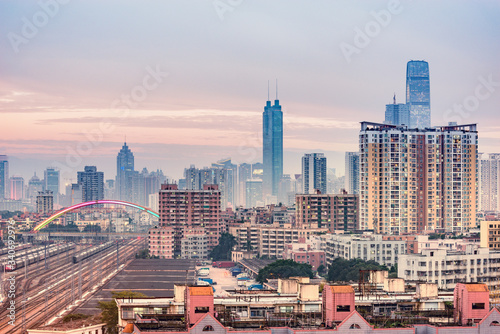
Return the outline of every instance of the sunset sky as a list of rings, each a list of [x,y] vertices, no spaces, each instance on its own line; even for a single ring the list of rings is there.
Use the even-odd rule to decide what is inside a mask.
[[[137,170],[162,168],[167,175],[178,179],[190,164],[202,167],[229,156],[237,163],[262,161],[262,117],[269,79],[271,100],[275,98],[275,80],[278,79],[280,103],[284,111],[285,173],[300,173],[300,156],[305,153],[325,152],[329,166],[344,172],[344,152],[358,150],[359,121],[383,122],[385,105],[391,103],[394,93],[399,102],[405,103],[405,74],[407,61],[424,59],[430,63],[432,125],[441,125],[453,120],[461,124],[478,123],[480,152],[500,152],[500,1],[295,1],[291,0],[141,1],[4,1],[0,2],[0,152],[11,158],[10,175],[22,175],[28,180],[35,171],[40,175],[46,167],[56,165],[62,169],[64,179],[75,179],[77,171],[88,165],[96,165],[108,179],[116,177],[116,156],[125,138],[135,156]]]

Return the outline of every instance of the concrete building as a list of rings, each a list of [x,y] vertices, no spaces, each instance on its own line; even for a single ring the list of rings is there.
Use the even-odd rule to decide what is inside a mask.
[[[480,159],[479,193],[479,211],[500,211],[500,153],[495,154],[489,154],[487,157],[482,153]]]
[[[360,174],[359,176],[360,170],[360,156],[359,152],[346,152],[345,155],[345,190],[350,194],[359,194],[360,178],[359,180]]]
[[[326,255],[324,250],[320,250],[313,248],[311,244],[303,243],[294,243],[285,245],[285,250],[283,254],[283,259],[290,259],[298,263],[303,263],[312,265],[312,270],[317,271],[318,267],[322,265],[326,267]]]
[[[12,176],[10,179],[10,198],[13,200],[22,200],[25,198],[24,179],[23,177],[19,176]]]
[[[95,200],[99,200],[104,199],[104,172],[98,172],[96,166],[85,166],[83,173],[81,171],[77,173],[77,182],[81,185],[83,194],[83,202]]]
[[[309,154],[305,154],[302,158],[302,170],[303,194],[315,194],[319,191],[322,195],[327,193],[327,162],[326,158],[323,153],[313,153]]]
[[[48,191],[39,192],[37,196],[36,197],[36,209],[39,214],[50,214],[54,211],[53,204],[53,194],[50,190],[46,190]]]
[[[365,261],[372,260],[389,267],[394,266],[398,261],[400,256],[407,253],[407,244],[406,240],[387,240],[383,235],[364,234],[360,235],[344,234],[324,234],[326,246],[326,261],[329,266],[335,258],[339,257],[347,260],[356,259],[361,259]]]
[[[250,179],[245,181],[245,192],[246,196],[245,198],[246,208],[253,208],[259,206],[263,206],[264,202],[263,201],[263,195],[262,190],[263,192],[262,180],[258,179]]]
[[[387,104],[385,112],[385,119],[384,124],[399,125],[404,125],[409,126],[409,120],[410,118],[408,105],[400,103],[396,103],[396,98],[394,95],[393,104]]]
[[[150,256],[156,256],[161,259],[170,259],[174,258],[174,228],[170,226],[171,227],[155,227],[150,229],[148,233],[148,247]]]
[[[482,221],[480,224],[480,247],[488,248],[492,250],[500,250],[500,221]]]
[[[488,287],[484,284],[475,284],[467,283],[469,284],[458,283],[454,291],[454,305],[456,306],[454,310],[454,320],[463,326],[470,325],[480,322],[489,312],[490,308],[489,301],[489,292]],[[496,331],[500,331],[499,327]]]
[[[332,327],[336,323],[340,323],[350,315],[355,309],[355,295],[354,290],[351,286],[345,285],[325,285],[323,291],[322,298],[323,296],[323,309],[325,325],[328,327]]]
[[[5,155],[0,155],[0,199],[10,199],[9,182],[9,166],[8,157]]]
[[[410,129],[406,127],[366,122],[362,122],[359,138],[360,148],[360,229],[374,229],[377,233],[394,234],[418,234],[427,230],[438,230],[461,233],[476,225],[476,186],[478,179],[477,154],[477,128],[475,124],[459,125],[451,123],[447,126],[420,129]]]
[[[327,228],[331,232],[336,230],[351,231],[358,229],[359,207],[359,199],[357,195],[344,193],[342,194],[324,194],[296,195],[296,225],[300,228]]]
[[[205,230],[201,228],[184,231],[181,241],[181,258],[186,259],[207,259],[208,255],[207,239],[205,234]]]
[[[420,254],[403,254],[399,256],[398,265],[398,277],[405,279],[407,281],[416,281],[421,282],[436,283],[440,289],[454,289],[457,283],[484,283],[491,289],[500,289],[500,252],[491,250],[484,248],[474,249],[470,247],[465,251],[448,251],[444,249],[423,249]]]
[[[217,185],[204,185],[204,190],[179,190],[176,184],[162,184],[159,197],[159,210],[160,218],[159,223],[161,227],[173,227],[174,231],[174,250],[176,255],[180,255],[181,249],[181,240],[186,229],[203,228],[207,236],[208,250],[213,249],[218,243],[220,235],[220,225],[221,221],[220,214],[221,211],[220,192]]]

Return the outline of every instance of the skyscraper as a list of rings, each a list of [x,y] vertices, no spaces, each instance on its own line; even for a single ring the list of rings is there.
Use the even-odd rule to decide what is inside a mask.
[[[429,67],[427,61],[412,61],[407,62],[406,89],[406,103],[408,106],[410,118],[409,121],[409,128],[427,128],[431,126],[430,94]]]
[[[326,194],[327,190],[327,174],[326,176],[327,163],[326,158],[323,153],[313,153],[311,154],[305,154],[302,158],[302,174],[303,190],[304,194],[315,194],[318,189],[322,194]]]
[[[14,200],[20,200],[24,199],[24,178],[20,176],[14,176],[10,178],[10,198]]]
[[[263,118],[263,191],[264,197],[271,196],[278,196],[279,182],[283,174],[283,114],[277,98],[272,106],[270,101],[268,100],[264,109]]]
[[[461,233],[476,225],[476,200],[478,177],[477,154],[477,129],[475,124],[461,125],[452,122],[447,126],[436,127],[423,130],[376,123],[362,122],[359,141],[360,147],[360,229],[374,229],[377,233],[398,234],[415,234],[428,230],[432,231],[439,230]]]
[[[59,198],[60,176],[60,171],[52,167],[48,167],[44,172],[44,190],[47,190],[52,191],[54,198],[54,203],[59,203]]]
[[[28,185],[27,198],[30,199],[32,205],[36,205],[36,199],[38,195],[39,192],[43,191],[43,183],[38,177],[35,172],[33,177],[29,180]]]
[[[487,158],[482,156],[480,159],[480,171],[479,194],[479,210],[484,211],[500,211],[500,154],[496,153],[497,154],[489,154]]]
[[[398,125],[404,125],[408,126],[410,117],[409,112],[408,104],[396,103],[396,97],[394,96],[393,104],[387,104],[385,114],[385,124]]]
[[[104,199],[104,176],[103,172],[98,172],[95,166],[85,166],[84,171],[77,173],[77,181],[82,187],[83,199],[82,197],[83,202],[95,200],[99,200]]]
[[[359,152],[345,152],[345,190],[350,194],[359,194]]]
[[[0,155],[0,199],[8,198],[10,197],[9,186],[9,168],[8,157],[5,155]]]
[[[121,200],[132,202],[133,200],[133,188],[134,166],[134,156],[133,154],[125,142],[122,147],[117,156],[117,171],[115,187],[115,195]]]

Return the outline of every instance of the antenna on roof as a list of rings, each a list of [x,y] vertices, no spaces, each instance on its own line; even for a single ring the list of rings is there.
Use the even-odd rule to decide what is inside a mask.
[[[393,104],[396,104],[396,96],[394,91]]]
[[[269,85],[269,79],[268,81],[268,102],[270,99],[270,95],[269,90],[270,92]]]
[[[278,100],[278,81],[276,78],[276,100]]]

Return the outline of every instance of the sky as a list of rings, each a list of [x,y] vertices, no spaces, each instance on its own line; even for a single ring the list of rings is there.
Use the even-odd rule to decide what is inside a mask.
[[[394,93],[398,102],[404,103],[406,64],[409,60],[427,60],[430,70],[432,126],[454,121],[460,124],[478,123],[480,152],[500,152],[500,66],[500,1],[364,1],[230,0],[114,1],[40,0],[40,1],[0,1],[0,154],[9,155],[11,175],[22,175],[28,181],[35,171],[40,176],[48,165],[60,168],[63,180],[76,180],[76,172],[86,165],[95,165],[110,179],[116,176],[116,156],[125,140],[135,155],[136,170],[161,168],[169,177],[180,178],[184,169],[192,164],[202,167],[229,156],[236,163],[262,161],[262,114],[269,92],[271,101],[276,98],[276,79],[278,84],[278,98],[284,112],[284,173],[301,173],[300,158],[305,153],[324,152],[330,168],[336,168],[338,176],[344,174],[344,151],[358,151],[358,137],[361,121],[383,122],[386,104],[392,103]]]

